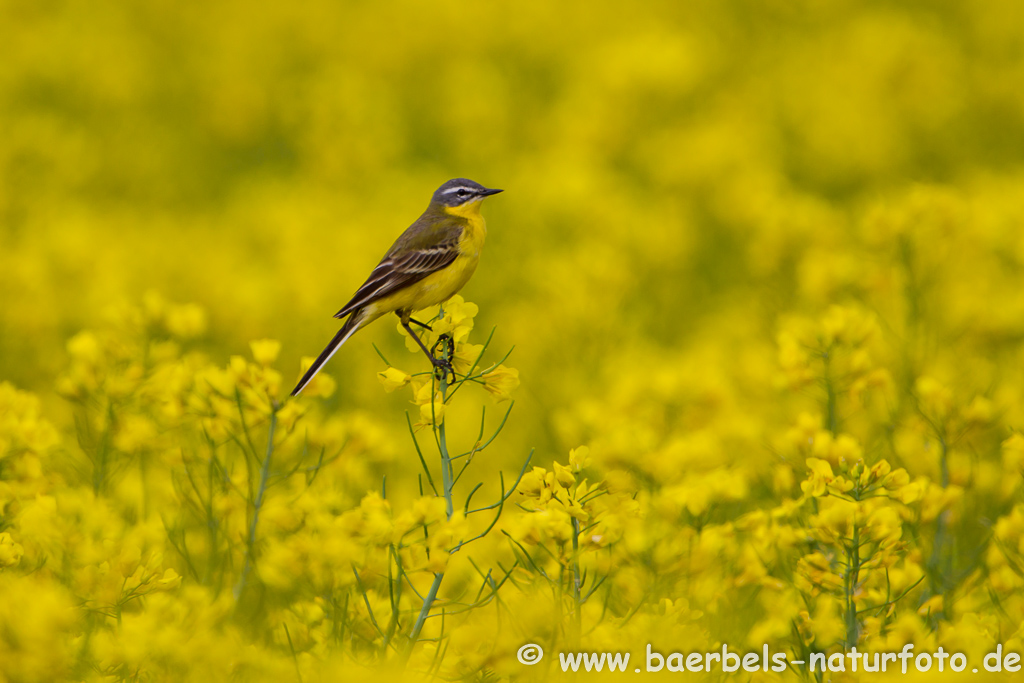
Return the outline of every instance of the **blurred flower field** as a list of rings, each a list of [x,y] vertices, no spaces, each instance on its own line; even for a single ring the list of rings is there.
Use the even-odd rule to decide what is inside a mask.
[[[785,652],[790,660],[859,651],[962,652],[976,668],[989,651],[1024,651],[1024,7],[1015,2],[647,2],[491,2],[152,3],[0,0],[0,621],[0,681],[317,681],[413,678],[477,681],[561,680],[558,652],[629,652],[641,668],[647,645],[659,652]],[[442,181],[461,175],[507,191],[485,205],[490,234],[480,268],[461,296],[424,315],[454,338],[455,383],[434,379],[417,347],[386,319],[355,336],[297,400],[287,393],[337,327],[331,318]],[[939,673],[817,673],[796,667],[736,674],[744,680],[933,680]],[[547,652],[531,667],[516,658],[528,642]],[[661,674],[719,680],[722,671]],[[578,673],[598,681],[636,674]]]

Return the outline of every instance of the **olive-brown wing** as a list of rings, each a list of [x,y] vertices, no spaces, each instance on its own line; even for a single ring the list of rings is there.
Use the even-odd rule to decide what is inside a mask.
[[[422,279],[451,265],[459,254],[459,235],[442,242],[396,255],[388,255],[378,265],[348,303],[335,314],[334,318],[343,318],[355,311],[413,284]]]

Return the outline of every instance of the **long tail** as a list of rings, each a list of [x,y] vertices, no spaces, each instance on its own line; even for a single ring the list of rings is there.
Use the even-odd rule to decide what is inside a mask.
[[[348,338],[369,321],[366,309],[359,309],[352,313],[338,332],[305,373],[291,393],[291,397],[298,395],[315,376],[326,362],[331,358]]]

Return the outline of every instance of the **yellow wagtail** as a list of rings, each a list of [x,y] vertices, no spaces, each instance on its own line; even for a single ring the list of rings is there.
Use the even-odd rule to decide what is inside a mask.
[[[479,210],[482,199],[503,190],[489,189],[469,179],[457,178],[445,183],[435,191],[427,209],[396,241],[349,302],[335,314],[335,318],[348,318],[339,331],[306,372],[290,394],[297,395],[349,337],[362,327],[390,312],[396,313],[407,332],[415,339],[434,366],[451,372],[450,363],[434,357],[410,327],[410,322],[427,327],[411,318],[412,313],[446,301],[466,284],[476,269],[486,234],[486,224]]]

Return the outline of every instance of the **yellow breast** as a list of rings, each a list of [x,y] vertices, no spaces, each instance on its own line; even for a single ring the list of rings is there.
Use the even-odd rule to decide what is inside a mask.
[[[450,213],[466,218],[467,222],[459,241],[459,255],[449,266],[424,278],[416,283],[406,288],[380,300],[374,304],[373,317],[391,311],[418,311],[443,302],[461,290],[476,270],[486,235],[486,224],[479,210],[479,202],[474,202],[467,206],[445,209]]]
[[[471,256],[474,260],[478,260],[486,237],[486,223],[480,212],[481,201],[471,202],[468,206],[445,209],[449,213],[461,216],[467,220],[467,224],[460,238],[460,251],[462,255]]]

